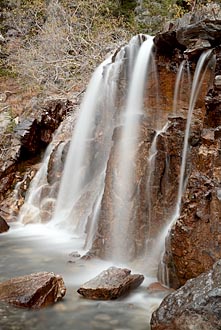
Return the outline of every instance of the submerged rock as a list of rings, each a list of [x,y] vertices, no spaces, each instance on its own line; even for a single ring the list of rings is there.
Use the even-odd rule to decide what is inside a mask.
[[[221,267],[221,259],[213,266],[212,270],[202,274],[197,278],[187,281],[185,285],[178,290],[167,296],[162,302],[159,308],[153,313],[151,321],[151,329],[154,330],[192,330],[190,329],[199,330],[216,330],[221,329],[221,321],[220,317],[221,305],[221,291],[220,287]]]
[[[148,293],[152,294],[153,293],[158,293],[160,292],[165,293],[169,294],[168,293],[173,291],[173,289],[171,289],[163,285],[159,282],[154,282],[150,284],[147,288]]]
[[[131,271],[129,269],[125,269],[113,267],[110,268],[102,272],[97,276],[91,280],[87,282],[81,287],[77,290],[78,293],[89,299],[106,300],[111,300],[116,299],[121,296],[127,294],[129,290],[137,288],[144,280],[144,276],[139,274],[135,274],[131,275]]]
[[[14,305],[18,307],[24,307],[36,309],[40,308],[45,307],[58,301],[62,299],[66,292],[66,289],[62,277],[53,273],[45,272],[40,272],[38,273],[32,274],[11,279],[7,281],[0,283],[0,300]]]
[[[1,217],[0,218],[0,233],[7,232],[9,229],[10,228],[6,221]]]

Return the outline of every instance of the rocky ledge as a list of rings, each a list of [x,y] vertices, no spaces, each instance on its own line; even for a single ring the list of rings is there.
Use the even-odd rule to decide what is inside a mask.
[[[77,291],[80,294],[89,299],[100,300],[111,300],[116,299],[121,296],[126,294],[132,289],[136,289],[143,281],[145,276],[138,274],[134,274],[132,275],[130,269],[123,269],[114,267],[110,267],[102,272],[97,276],[91,280],[82,285]]]
[[[45,272],[41,272],[32,274],[11,279],[7,281],[0,283],[0,300],[14,305],[18,307],[23,307],[35,309],[45,307],[54,303],[60,300],[65,296],[66,290],[62,277],[53,273]]]
[[[199,330],[216,330],[221,329],[221,320],[220,316],[221,306],[221,290],[220,286],[221,270],[221,260],[216,263],[210,271],[202,274],[196,278],[188,280],[185,285],[165,298],[158,309],[153,313],[151,321],[151,329],[154,330],[192,330],[190,329]]]

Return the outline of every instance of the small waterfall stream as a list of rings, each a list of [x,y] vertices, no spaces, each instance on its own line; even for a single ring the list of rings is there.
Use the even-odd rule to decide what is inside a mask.
[[[189,138],[190,132],[193,113],[197,99],[199,93],[201,88],[208,64],[208,59],[211,54],[211,50],[210,50],[203,53],[198,60],[193,79],[188,110],[184,140],[182,154],[182,160],[180,170],[179,184],[178,187],[177,199],[174,211],[165,228],[162,232],[162,236],[159,240],[164,244],[165,239],[169,231],[176,222],[180,215],[182,198],[187,178],[185,178],[188,153],[189,143]],[[161,260],[159,267],[160,276],[160,280],[165,284],[169,286],[168,272],[165,265],[163,261]],[[176,84],[175,95],[177,92],[177,85]],[[178,99],[174,98],[174,102],[176,103]],[[162,245],[161,251],[163,251],[163,247]],[[164,252],[161,254],[164,255]],[[182,66],[180,70],[181,72]]]
[[[185,186],[185,176],[187,160],[188,153],[189,139],[191,125],[192,117],[196,101],[202,85],[206,70],[205,64],[208,64],[208,59],[211,53],[211,49],[209,51],[202,53],[198,61],[195,71],[193,79],[190,97],[188,112],[184,139],[182,155],[182,159],[180,171],[179,185],[178,188],[177,201],[174,213],[169,223],[169,227],[167,229],[171,228],[178,218],[180,214],[181,202]]]

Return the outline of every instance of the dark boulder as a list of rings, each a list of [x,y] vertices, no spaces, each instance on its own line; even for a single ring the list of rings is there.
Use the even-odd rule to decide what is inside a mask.
[[[189,13],[185,15],[181,18],[173,22],[172,21],[166,24],[163,32],[158,33],[155,38],[154,41],[158,52],[165,54],[169,53],[169,54],[173,53],[174,49],[177,48],[183,50],[185,50],[185,54],[189,57],[197,57],[205,50],[219,45],[221,41],[220,31],[221,31],[220,7],[217,5],[212,4],[203,7],[202,10],[195,13]]]
[[[221,261],[218,261],[211,270],[206,273],[201,274],[199,277],[187,281],[185,285],[176,291],[167,296],[162,302],[158,309],[153,314],[151,320],[151,329],[154,330],[216,330],[221,329],[221,320],[220,316],[221,310],[221,291],[220,287],[221,269]]]
[[[10,279],[10,280],[0,283],[0,300],[14,305],[18,307],[23,307],[36,309],[40,308],[45,307],[58,301],[62,299],[66,292],[66,289],[62,277],[53,273],[45,272],[37,273],[19,277]]]
[[[53,133],[58,127],[61,122],[70,111],[73,110],[73,104],[70,100],[56,99],[54,100],[45,100],[42,104],[36,105],[36,113],[32,114],[30,117],[23,120],[16,126],[15,131],[17,139],[20,141],[20,158],[25,159],[32,157],[39,153],[40,150],[45,147],[51,142]]]
[[[0,233],[7,232],[9,229],[10,228],[6,221],[1,217],[0,218]]]
[[[110,268],[102,272],[97,276],[91,280],[82,285],[77,291],[80,294],[89,299],[100,300],[111,300],[116,299],[121,296],[127,294],[131,289],[135,289],[142,283],[144,279],[144,275],[135,274],[131,275],[131,271],[128,269],[123,269],[114,267],[110,267]]]

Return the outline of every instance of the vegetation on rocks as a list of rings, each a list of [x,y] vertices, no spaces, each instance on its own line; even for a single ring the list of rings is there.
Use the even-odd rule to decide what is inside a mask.
[[[154,34],[161,29],[166,20],[183,15],[186,11],[195,9],[197,6],[201,6],[209,1],[183,0],[152,1],[148,0],[139,1],[131,0],[81,0],[77,1],[61,0],[31,0],[11,1],[0,0],[0,31],[5,39],[0,50],[0,77],[14,77],[24,89],[32,89],[33,94],[65,94],[69,92],[80,92],[85,86],[93,69],[104,59],[107,53],[129,40],[132,35],[140,32]]]

